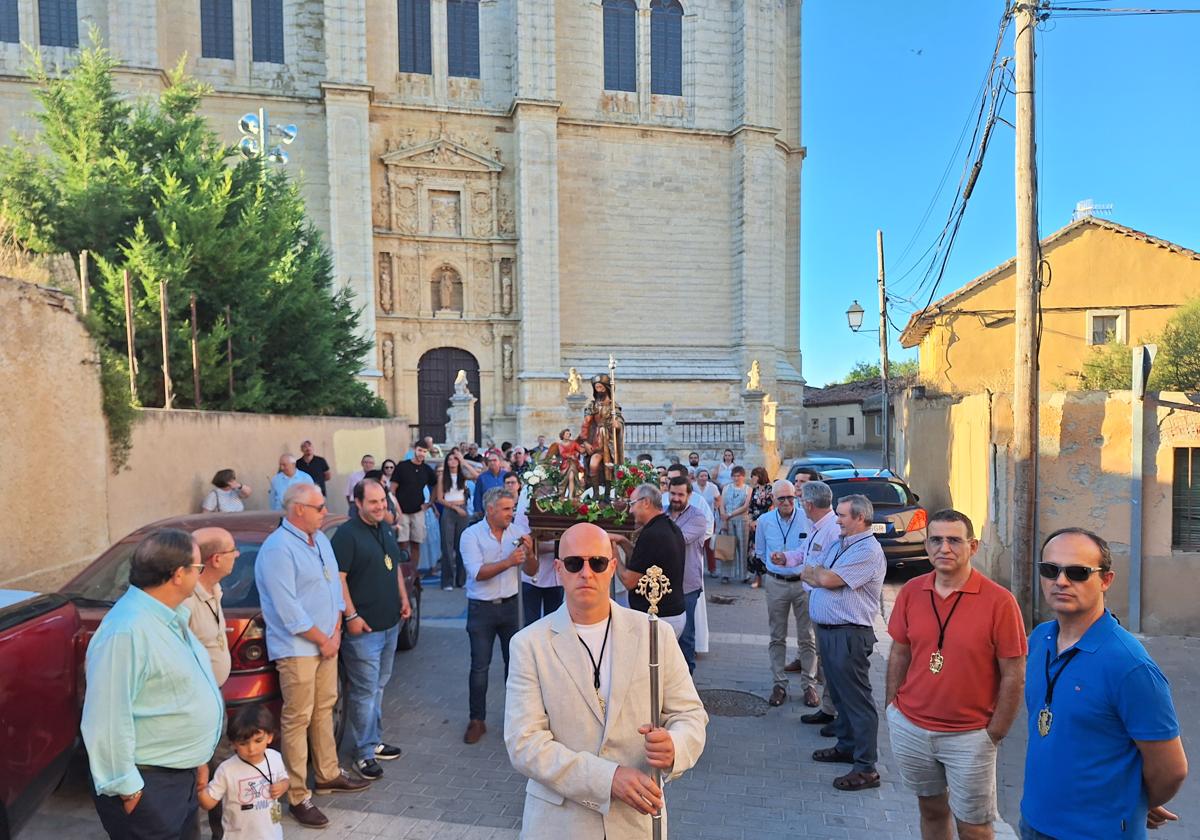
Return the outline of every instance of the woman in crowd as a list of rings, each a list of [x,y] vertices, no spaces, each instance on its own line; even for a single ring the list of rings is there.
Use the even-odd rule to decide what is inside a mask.
[[[214,475],[211,482],[213,486],[202,502],[201,508],[205,512],[240,512],[244,510],[243,500],[251,494],[251,488],[239,482],[236,477],[234,469],[221,469]]]
[[[722,462],[718,464],[715,470],[711,476],[712,480],[716,482],[719,488],[723,490],[732,480],[732,471],[736,465],[734,453],[731,449],[725,449],[722,456]]]
[[[465,586],[466,575],[459,549],[462,533],[469,523],[467,477],[461,454],[456,447],[448,454],[438,472],[436,502],[442,506],[440,529],[442,558],[441,569],[441,585],[444,590]]]
[[[388,511],[385,517],[385,522],[395,528],[399,511],[398,502],[395,495],[396,487],[393,481],[393,474],[397,463],[391,459],[384,459],[380,471],[379,479],[385,490],[385,497]],[[370,477],[368,473],[365,477]]]
[[[696,471],[696,480],[693,486],[693,491],[701,496],[708,503],[713,514],[714,524],[713,536],[707,542],[705,547],[707,571],[711,575],[715,575],[715,535],[721,531],[723,514],[721,504],[721,495],[720,490],[715,483],[711,482],[709,471],[703,467]]]
[[[756,522],[761,515],[769,511],[772,507],[773,503],[771,482],[765,468],[759,465],[751,470],[751,496],[749,512],[749,529],[747,541],[749,546],[755,545],[755,538]],[[755,588],[760,588],[762,581],[762,573],[756,573],[751,585]]]
[[[725,513],[725,532],[735,537],[735,553],[734,560],[723,563],[723,582],[728,583],[731,578],[749,582],[749,577],[746,570],[746,560],[750,499],[750,489],[746,484],[745,468],[739,465],[734,465],[730,472],[732,480],[722,491],[722,503]]]

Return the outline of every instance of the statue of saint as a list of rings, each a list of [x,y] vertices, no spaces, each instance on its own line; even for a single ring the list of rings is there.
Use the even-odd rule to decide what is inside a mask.
[[[582,378],[575,367],[570,367],[568,374],[568,387],[567,396],[575,396],[580,394],[582,386]]]
[[[761,390],[761,377],[759,361],[755,358],[747,374],[748,379],[746,389],[748,391],[757,391]]]
[[[454,382],[454,392],[455,396],[471,396],[468,387],[468,378],[465,370],[460,369]]]
[[[586,442],[585,446],[588,482],[592,489],[594,497],[600,498],[600,484],[610,485],[616,465],[623,463],[624,458],[623,443],[624,423],[620,407],[612,401],[610,375],[602,374],[593,377],[591,381],[593,390],[592,398],[585,404],[583,425],[581,433]]]

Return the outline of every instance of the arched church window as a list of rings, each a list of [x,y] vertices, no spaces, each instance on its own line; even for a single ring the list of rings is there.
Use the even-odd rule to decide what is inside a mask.
[[[682,96],[682,38],[683,8],[678,0],[652,0],[650,5],[651,27],[651,93]]]
[[[447,265],[443,265],[435,271],[431,280],[431,308],[435,311],[451,311],[462,312],[464,304],[463,300],[463,285],[460,273],[452,267]]]
[[[636,65],[637,61],[636,38],[637,9],[634,0],[603,0],[604,88],[610,90],[636,91]]]
[[[448,75],[458,77],[480,78],[479,10],[478,0],[446,0],[447,26]]]

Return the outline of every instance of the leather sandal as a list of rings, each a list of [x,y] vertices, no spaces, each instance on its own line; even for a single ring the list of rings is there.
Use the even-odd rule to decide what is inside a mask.
[[[868,773],[856,771],[834,779],[832,784],[834,788],[844,791],[858,791],[880,787],[880,775],[876,772]]]
[[[823,748],[815,751],[812,755],[814,761],[826,763],[841,763],[854,764],[854,758],[852,754],[838,750],[837,748]]]

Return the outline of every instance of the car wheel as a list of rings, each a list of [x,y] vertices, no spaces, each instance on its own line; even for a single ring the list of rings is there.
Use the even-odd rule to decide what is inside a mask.
[[[397,648],[401,651],[406,651],[415,648],[419,640],[420,628],[421,600],[421,594],[418,590],[412,601],[412,615],[403,625],[399,635]]]

